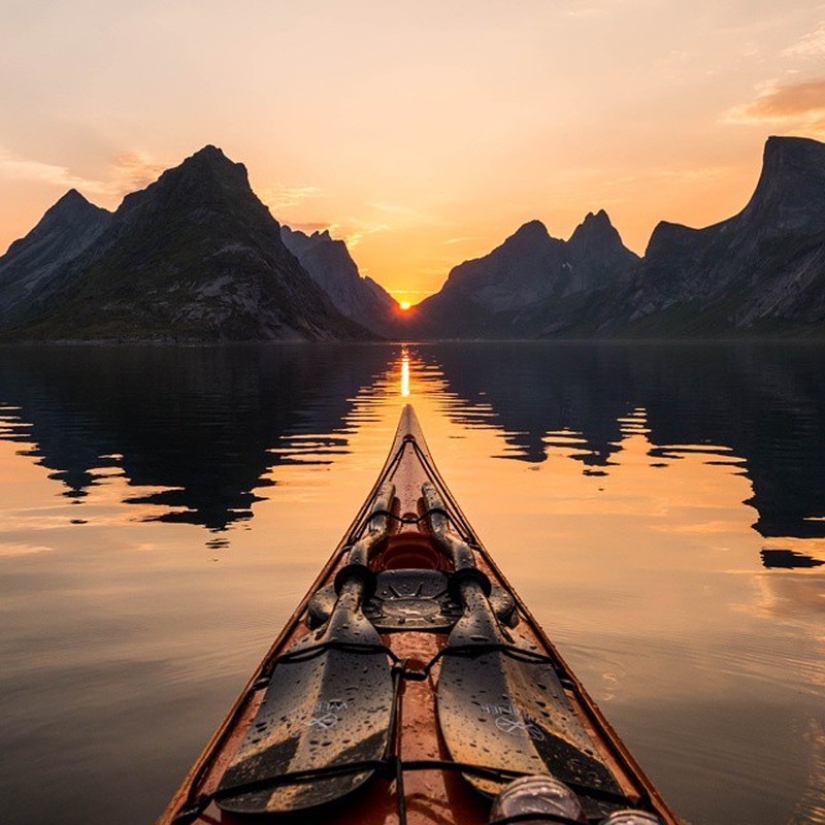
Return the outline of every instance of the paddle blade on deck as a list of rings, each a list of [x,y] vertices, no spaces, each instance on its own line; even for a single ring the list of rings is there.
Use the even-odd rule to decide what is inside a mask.
[[[221,782],[218,793],[220,806],[224,811],[247,814],[297,811],[322,805],[351,793],[371,777],[374,770],[359,770],[325,778],[281,784],[276,781],[287,774],[381,759],[388,744],[392,716],[393,688],[391,670],[384,653],[331,649],[306,660],[280,663],[275,669],[268,690],[255,718]],[[326,627],[307,637],[289,653],[325,642],[381,648],[380,636],[359,610],[337,607]],[[274,782],[261,790],[224,797],[231,789],[253,783],[267,784],[270,779]]]
[[[596,754],[591,741],[575,713],[551,664],[541,661],[520,659],[501,650],[489,650],[489,644],[513,645],[502,634],[484,595],[479,589],[468,601],[464,615],[455,626],[448,640],[447,653],[442,662],[437,691],[438,719],[446,745],[453,760],[491,768],[528,774],[550,773],[564,782],[616,793],[620,790],[615,780]],[[482,793],[492,796],[501,790],[504,783],[466,773],[465,778]]]

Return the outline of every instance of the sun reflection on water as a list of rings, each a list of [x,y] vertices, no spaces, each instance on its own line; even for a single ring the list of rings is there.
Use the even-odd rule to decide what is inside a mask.
[[[406,398],[410,396],[410,362],[408,350],[406,348],[402,348],[401,365],[401,383],[400,392],[402,397]]]

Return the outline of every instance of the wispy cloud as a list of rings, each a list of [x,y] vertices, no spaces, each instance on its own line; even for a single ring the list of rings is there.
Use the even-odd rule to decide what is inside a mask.
[[[295,206],[305,200],[319,196],[323,193],[318,187],[310,185],[303,185],[299,186],[277,186],[264,191],[262,197],[263,202],[274,212]]]
[[[61,187],[91,190],[99,186],[99,182],[75,175],[66,167],[18,157],[0,147],[0,175],[12,180],[22,180],[45,183]]]
[[[116,157],[110,167],[110,180],[103,184],[110,194],[123,195],[144,188],[154,181],[162,174],[166,167],[164,164],[160,163],[141,152],[129,152]]]
[[[808,34],[795,44],[783,50],[782,55],[787,57],[804,58],[820,56],[825,54],[825,22],[822,22],[815,31]]]
[[[389,231],[393,228],[387,224],[379,223],[368,224],[364,223],[344,234],[344,240],[348,248],[351,250],[358,246],[368,235]]]
[[[727,122],[738,124],[754,124],[767,123],[790,129],[800,129],[819,135],[825,134],[825,79],[821,79],[786,85],[770,84],[765,87],[754,101],[735,108],[726,116]]]
[[[329,231],[332,236],[338,226],[324,222],[303,222],[281,221],[281,223],[285,223],[290,229],[300,231],[306,234],[311,234],[318,232]]]
[[[75,188],[88,195],[111,196],[121,196],[144,187],[156,179],[164,171],[165,166],[138,152],[129,152],[116,157],[110,165],[106,179],[90,178],[75,174],[68,167],[19,157],[0,146],[0,176],[13,180],[22,180],[48,184],[63,189]]]

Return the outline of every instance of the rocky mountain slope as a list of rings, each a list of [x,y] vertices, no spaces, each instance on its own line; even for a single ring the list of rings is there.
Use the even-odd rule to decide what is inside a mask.
[[[53,280],[65,265],[79,255],[101,235],[111,221],[111,213],[88,202],[80,193],[72,189],[53,205],[29,234],[13,243],[4,256],[0,257],[0,316],[8,321],[19,315],[25,315],[27,304],[50,289]]]
[[[661,335],[665,336],[779,333],[810,334],[821,332],[825,319],[825,144],[802,138],[770,138],[765,145],[762,172],[751,200],[737,216],[701,230],[663,222],[654,231],[644,257],[622,283],[620,289],[597,309],[595,334]]]
[[[554,312],[566,317],[588,297],[616,283],[622,274],[638,262],[638,256],[626,248],[605,211],[589,214],[568,241],[552,238],[541,221],[533,221],[526,224],[485,257],[466,262],[454,268],[440,292],[419,304],[410,322],[410,329],[420,335],[438,337],[531,337],[544,331]]]
[[[229,161],[219,149],[208,145],[145,189],[127,196],[96,237],[69,260],[59,261],[48,279],[14,315],[1,317],[6,339],[186,340],[358,339],[372,337],[366,330],[341,315],[282,243],[278,224],[251,190],[244,165]]]
[[[327,294],[340,312],[378,335],[391,337],[395,333],[399,309],[398,304],[382,287],[369,277],[362,277],[344,241],[332,239],[328,231],[316,232],[310,235],[282,224],[281,236],[284,243],[314,280]]]

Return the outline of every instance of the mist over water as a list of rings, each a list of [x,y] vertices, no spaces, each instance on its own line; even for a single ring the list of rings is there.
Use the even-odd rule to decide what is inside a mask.
[[[403,403],[413,402],[438,466],[478,534],[630,748],[680,815],[693,824],[825,822],[825,633],[825,377],[821,348],[789,345],[607,345],[540,343],[284,346],[214,348],[10,348],[0,350],[0,781],[5,823],[151,822],[158,815],[345,530],[382,466]]]

